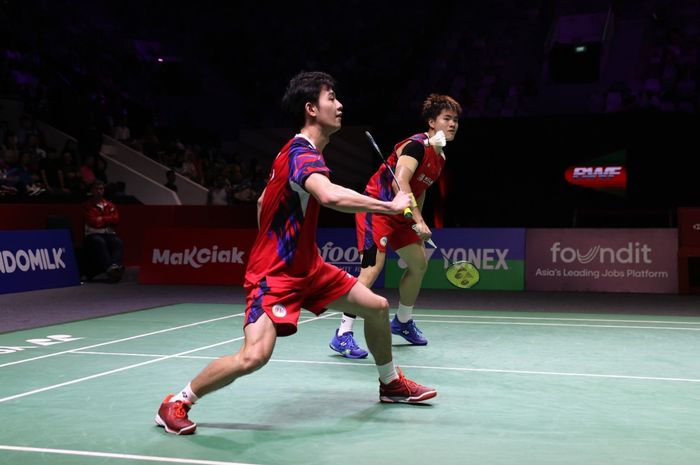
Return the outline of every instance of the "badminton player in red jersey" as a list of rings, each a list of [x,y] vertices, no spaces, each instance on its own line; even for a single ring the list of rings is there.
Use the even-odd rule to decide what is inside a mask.
[[[445,164],[444,148],[446,143],[453,140],[458,130],[461,107],[457,101],[446,95],[430,94],[423,103],[422,115],[427,124],[427,131],[413,135],[396,144],[387,162],[394,171],[400,187],[397,185],[387,167],[383,164],[371,178],[366,186],[365,194],[379,200],[389,201],[400,191],[411,193],[417,201],[412,207],[412,220],[401,214],[377,214],[373,212],[356,212],[356,225],[358,249],[363,254],[359,281],[368,287],[372,286],[381,272],[385,262],[387,245],[391,247],[408,266],[399,284],[399,305],[397,313],[391,323],[391,332],[401,336],[414,345],[425,345],[429,343],[413,320],[412,311],[420,290],[423,277],[427,269],[424,241],[431,238],[431,231],[424,221],[421,213],[426,191],[439,177]],[[352,329],[356,315],[345,313],[337,330],[330,343],[331,348],[347,358],[364,358],[368,353],[355,342]]]
[[[332,183],[322,153],[332,134],[341,128],[342,105],[335,95],[333,77],[321,72],[302,72],[290,81],[283,100],[284,105],[302,128],[280,151],[273,163],[267,186],[258,202],[259,232],[250,254],[244,285],[247,295],[243,345],[237,354],[222,357],[210,363],[179,394],[166,396],[154,420],[169,433],[192,434],[197,425],[188,418],[188,411],[198,399],[231,383],[240,377],[258,370],[270,360],[277,338],[296,333],[301,307],[319,315],[330,307],[362,316],[365,320],[365,336],[379,373],[381,402],[418,403],[436,396],[436,391],[407,379],[393,362],[387,300],[371,291],[354,277],[334,266],[323,261],[319,254],[316,243],[317,220],[321,205],[348,213],[363,212],[394,214],[401,212],[411,204],[410,196],[402,191],[385,201],[361,194]]]

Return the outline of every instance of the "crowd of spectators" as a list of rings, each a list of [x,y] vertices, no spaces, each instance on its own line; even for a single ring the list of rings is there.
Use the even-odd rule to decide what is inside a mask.
[[[9,129],[6,123],[0,129],[0,186],[0,198],[9,201],[32,201],[77,202],[84,200],[93,182],[99,180],[107,184],[106,167],[105,160],[98,156],[88,154],[79,161],[77,144],[69,140],[59,151],[53,147],[47,147],[43,141],[43,136],[30,116],[24,114],[20,120],[19,128],[16,132]]]
[[[673,9],[666,5],[658,8],[653,2],[646,2],[649,21],[650,44],[643,55],[642,73],[630,79],[612,83],[605,93],[604,100],[599,106],[606,112],[611,113],[644,110],[651,110],[669,112],[697,113],[700,108],[700,68],[698,64],[700,57],[700,6]]]
[[[159,96],[191,97],[205,92],[217,72],[238,97],[239,106],[220,118],[231,119],[233,139],[238,126],[278,127],[285,124],[277,107],[283,81],[301,69],[322,69],[337,76],[347,109],[344,124],[410,124],[427,90],[448,93],[463,103],[465,118],[514,117],[537,114],[538,96],[546,85],[544,44],[562,5],[570,2],[499,0],[486,4],[447,2],[440,7],[439,22],[416,18],[414,9],[377,4],[372,15],[345,14],[363,8],[360,0],[300,11],[294,5],[280,6],[277,14],[256,22],[257,6],[242,4],[217,12],[183,6],[163,9],[159,2],[147,3],[125,0],[125,6],[91,4],[82,9],[71,8],[71,3],[34,2],[34,9],[15,1],[4,2],[0,38],[5,45],[0,56],[0,83],[3,94],[21,97],[29,115],[45,120],[79,139],[80,146],[47,148],[28,115],[13,133],[8,124],[1,126],[0,195],[28,198],[43,196],[82,196],[91,178],[104,180],[104,160],[99,157],[99,134],[107,134],[209,190],[209,203],[222,204],[254,201],[264,186],[268,166],[233,148],[222,149],[221,136],[196,127],[199,114],[180,124],[166,117]],[[661,0],[618,0],[611,3],[615,10],[645,18],[652,38],[648,48],[648,63],[635,79],[612,83],[594,106],[594,111],[613,112],[652,108],[664,111],[698,111],[699,17],[687,14],[694,2],[680,1],[673,5]],[[352,33],[329,34],[314,42],[303,34],[287,34],[283,31],[298,17],[317,22],[334,17],[340,29],[352,27]],[[411,33],[397,34],[386,29],[387,20]],[[174,68],[166,68],[168,48],[178,57]],[[231,17],[249,18],[231,27]],[[29,34],[30,24],[42,34]],[[385,91],[396,97],[387,101],[383,97]],[[176,191],[178,182],[168,181],[169,187]],[[128,14],[136,7],[140,15]]]

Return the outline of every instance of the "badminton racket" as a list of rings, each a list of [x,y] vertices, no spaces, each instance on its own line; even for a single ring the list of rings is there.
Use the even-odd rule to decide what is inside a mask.
[[[453,285],[460,288],[467,289],[472,287],[478,283],[480,279],[480,274],[478,269],[471,263],[467,261],[453,261],[445,255],[443,251],[436,246],[432,239],[429,239],[425,242],[435,249],[439,251],[442,256],[449,264],[445,271],[445,275],[448,281]],[[415,224],[411,227],[416,231],[416,226]]]
[[[387,162],[380,150],[377,144],[372,136],[369,131],[365,131],[366,136],[372,146],[374,150],[379,156],[384,164],[387,168],[394,180],[399,190],[401,190],[400,185],[391,167]],[[410,207],[406,207],[403,213],[404,217],[408,219],[412,219],[413,215]],[[412,206],[416,207],[416,201],[412,194],[410,194],[412,202]]]

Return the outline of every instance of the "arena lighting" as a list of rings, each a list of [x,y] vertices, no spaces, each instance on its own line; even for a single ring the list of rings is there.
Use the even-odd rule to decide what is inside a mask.
[[[578,53],[583,53],[587,50],[586,46],[578,46],[575,48],[575,52]]]
[[[161,63],[165,62],[164,61],[164,59],[159,57],[158,59],[157,57],[157,61]]]

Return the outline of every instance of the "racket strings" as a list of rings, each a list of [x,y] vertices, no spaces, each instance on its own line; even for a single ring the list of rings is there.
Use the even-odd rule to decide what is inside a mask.
[[[469,288],[475,285],[479,281],[480,277],[478,270],[472,265],[469,263],[463,262],[461,263],[454,263],[447,268],[446,272],[446,276],[449,282],[458,287],[463,288]]]

